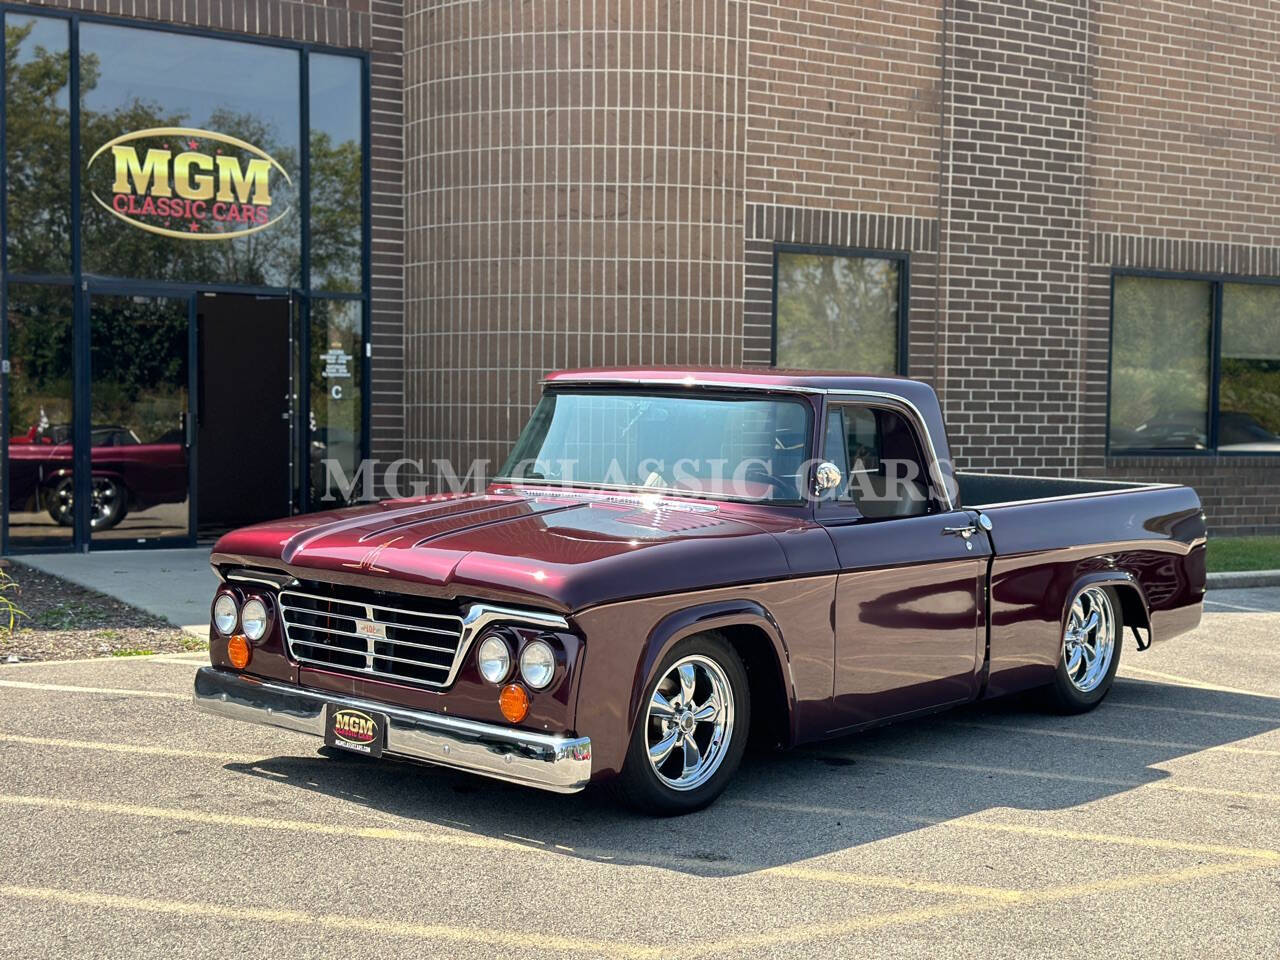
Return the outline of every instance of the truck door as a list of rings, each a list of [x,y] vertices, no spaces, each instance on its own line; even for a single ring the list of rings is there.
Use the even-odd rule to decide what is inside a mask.
[[[930,482],[928,467],[933,448],[913,412],[888,400],[845,400],[833,396],[826,406],[822,457],[839,469],[842,480],[821,497],[815,513],[833,540],[839,564],[834,614],[836,641],[834,698],[837,729],[862,725],[974,698],[985,653],[984,594],[990,543],[975,514],[954,508],[947,492]]]

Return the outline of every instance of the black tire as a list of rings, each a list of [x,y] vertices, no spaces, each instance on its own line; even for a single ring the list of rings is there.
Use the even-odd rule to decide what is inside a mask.
[[[1122,603],[1114,587],[1085,586],[1074,596],[1062,631],[1058,663],[1053,682],[1045,688],[1047,705],[1055,711],[1064,714],[1078,714],[1092,710],[1104,699],[1111,688],[1120,660],[1124,626]],[[1070,650],[1074,623],[1080,622],[1076,616],[1077,603],[1084,614],[1086,625],[1094,611],[1099,614],[1099,630],[1103,629],[1109,617],[1111,634],[1110,655],[1105,667],[1099,666],[1097,675],[1091,678],[1085,676],[1087,659],[1076,660]],[[1087,631],[1076,635],[1086,639],[1090,636]],[[1094,633],[1094,649],[1099,637]],[[1105,605],[1099,602],[1105,597]]]
[[[115,478],[94,476],[91,481],[92,491],[91,530],[107,530],[119,524],[128,515],[129,501],[128,492],[123,483]],[[61,526],[72,526],[74,516],[74,485],[72,477],[64,477],[53,486],[47,496],[47,510],[51,518]]]
[[[750,689],[745,668],[734,647],[719,633],[710,632],[683,639],[665,656],[645,690],[622,771],[612,785],[616,796],[630,806],[649,815],[668,816],[690,813],[707,807],[722,793],[739,766],[747,742],[751,719]],[[717,741],[715,721],[710,720],[694,723],[695,754],[710,761],[713,741],[718,751],[705,779],[679,789],[670,784],[689,762],[684,752],[681,720],[665,721],[649,715],[656,691],[671,689],[671,675],[682,662],[695,669],[695,690],[692,706],[706,705],[720,680],[725,682],[730,703],[720,706],[728,724]],[[666,758],[656,769],[649,756],[651,739],[664,743],[667,735],[682,737],[681,744],[670,749]],[[674,698],[670,702],[678,705],[677,718],[689,704]]]

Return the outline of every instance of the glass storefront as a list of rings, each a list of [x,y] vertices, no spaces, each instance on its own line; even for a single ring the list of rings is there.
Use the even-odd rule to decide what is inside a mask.
[[[368,331],[367,61],[359,54],[133,25],[100,17],[4,11],[4,359],[4,551],[188,542],[236,523],[237,500],[220,496],[228,437],[240,432],[272,447],[252,519],[322,506],[328,459],[349,477],[366,454]]]
[[[80,27],[80,124],[84,271],[91,274],[189,282],[294,287],[300,283],[301,220],[298,212],[301,110],[299,50],[148,30],[140,42],[138,29],[87,22]]]

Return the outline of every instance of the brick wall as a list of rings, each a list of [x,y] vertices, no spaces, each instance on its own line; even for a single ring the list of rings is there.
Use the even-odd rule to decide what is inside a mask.
[[[79,11],[175,24],[182,26],[369,51],[371,64],[372,279],[372,341],[373,353],[371,445],[373,456],[387,461],[401,455],[403,444],[403,195],[403,0],[57,0],[25,6]]]
[[[1086,317],[1088,369],[1082,413],[1081,462],[1085,472],[1128,478],[1191,483],[1200,492],[1213,533],[1280,531],[1280,462],[1273,458],[1233,456],[1105,458],[1111,270],[1118,267],[1212,275],[1280,277],[1280,156],[1276,149],[1280,93],[1273,80],[1280,65],[1280,7],[1251,3],[1181,2],[1097,3],[1092,22],[1095,50],[1088,127],[1087,217],[1090,234]]]
[[[1078,347],[1082,314],[1084,229],[1081,196],[1086,103],[1089,79],[1087,2],[1001,4],[958,0],[952,5],[949,42],[950,82],[946,104],[949,138],[944,179],[943,267],[946,303],[939,347],[942,357],[940,386],[956,456],[968,467],[1058,472],[1075,470],[1082,361]]]
[[[910,255],[911,294],[909,308],[910,367],[913,374],[931,378],[936,357],[938,222],[940,192],[942,49],[941,10],[939,2],[838,3],[808,1],[750,4],[747,67],[747,130],[743,197],[745,209],[743,361],[749,364],[771,363],[775,243],[798,243],[901,252]]]
[[[447,457],[462,471],[476,457],[500,465],[536,397],[538,380],[550,369],[582,365],[739,363],[742,350],[742,157],[744,140],[746,4],[721,0],[528,3],[460,3],[435,0],[413,5],[406,20],[409,229],[407,237],[407,447],[409,456],[428,462]]]

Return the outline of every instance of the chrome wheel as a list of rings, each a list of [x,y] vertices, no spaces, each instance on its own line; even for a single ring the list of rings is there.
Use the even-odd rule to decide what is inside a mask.
[[[107,477],[93,477],[91,481],[90,514],[90,530],[110,529],[123,517],[125,502],[125,491],[117,481]],[[48,511],[54,521],[63,526],[71,526],[74,521],[74,484],[71,476],[60,480],[49,496]]]
[[[91,489],[91,530],[104,529],[113,526],[117,520],[123,503],[123,494],[119,486],[114,480],[104,477],[93,477]]]
[[[1115,615],[1110,597],[1105,589],[1100,587],[1089,587],[1082,591],[1073,602],[1069,612],[1063,642],[1063,660],[1067,676],[1073,686],[1082,693],[1089,693],[1096,689],[1107,676],[1115,653],[1116,629]]]
[[[734,731],[734,701],[732,688],[724,671],[713,659],[694,654],[675,663],[659,681],[649,702],[646,717],[647,749],[650,767],[664,785],[675,790],[694,790],[711,778],[722,763]]]

